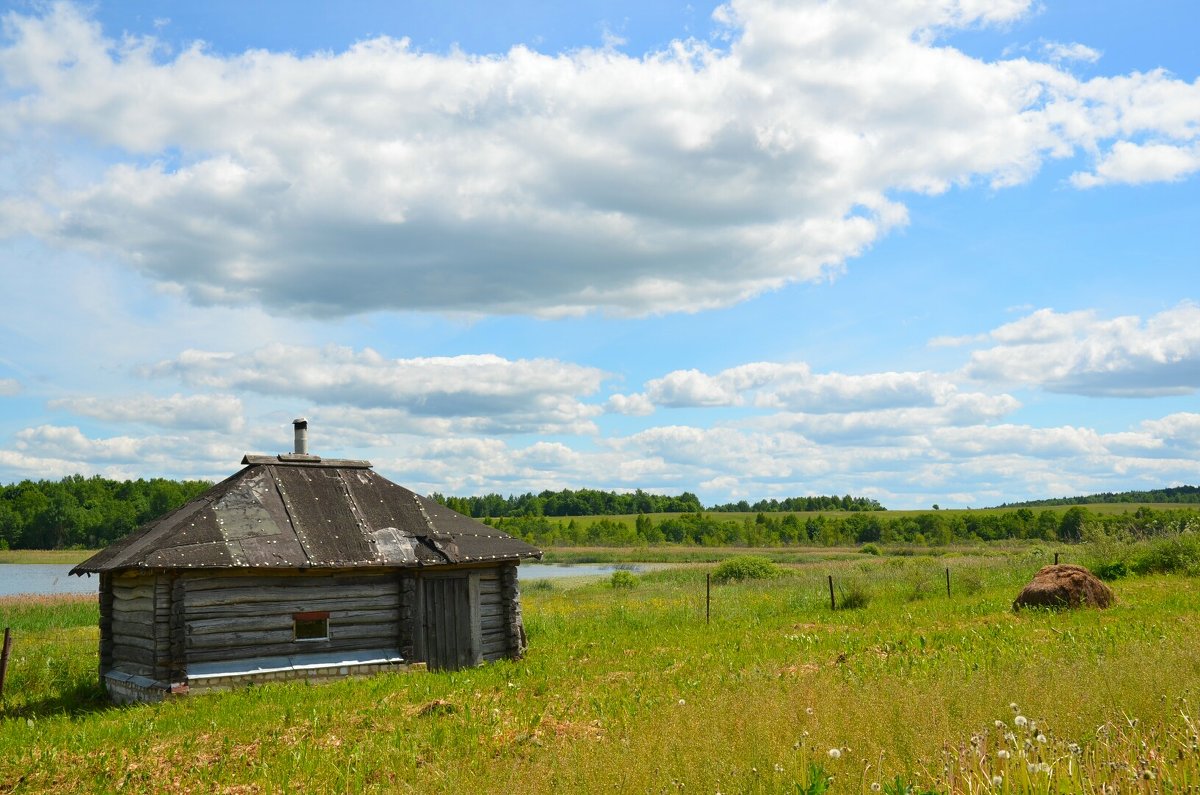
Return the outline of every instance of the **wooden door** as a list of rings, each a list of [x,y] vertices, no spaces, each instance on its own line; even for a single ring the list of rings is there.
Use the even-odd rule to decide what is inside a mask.
[[[420,587],[422,622],[422,655],[431,670],[455,670],[480,663],[481,637],[479,614],[478,575],[463,573],[459,575],[422,577]]]

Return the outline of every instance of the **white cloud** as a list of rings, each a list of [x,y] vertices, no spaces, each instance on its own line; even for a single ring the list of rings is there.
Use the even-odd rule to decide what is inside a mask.
[[[1139,184],[1179,180],[1200,170],[1200,144],[1185,146],[1166,144],[1139,144],[1119,141],[1096,166],[1094,172],[1077,172],[1070,177],[1076,187],[1089,188],[1107,184]]]
[[[1051,41],[1044,41],[1040,46],[1045,57],[1054,62],[1069,61],[1081,61],[1089,63],[1094,63],[1100,59],[1102,52],[1078,42],[1066,43]]]
[[[0,378],[0,397],[9,397],[19,395],[22,391],[22,385],[18,380],[9,378]]]
[[[344,406],[364,429],[381,427],[392,431],[430,429],[501,433],[541,432],[587,433],[596,430],[592,420],[604,410],[579,398],[595,393],[606,376],[601,370],[549,359],[510,360],[489,354],[403,359],[389,359],[368,347],[360,350],[330,345],[319,348],[272,344],[244,354],[232,354],[190,350],[144,370],[152,377],[175,377],[192,386],[252,392],[277,398],[301,399],[325,408],[321,416],[335,420]],[[454,420],[428,424],[424,420]]]
[[[206,430],[237,432],[244,426],[242,402],[237,398],[229,395],[186,395],[176,394],[166,398],[144,395],[116,398],[76,397],[50,400],[49,407],[108,422],[145,424],[179,430]]]
[[[616,414],[622,414],[632,416],[645,416],[654,412],[654,405],[646,395],[638,393],[629,395],[617,394],[610,396],[605,405],[607,411]]]
[[[1189,394],[1200,388],[1200,306],[1187,301],[1143,320],[1135,315],[1102,320],[1092,311],[1058,313],[1046,308],[994,330],[990,336],[998,345],[973,353],[964,373],[981,381],[1031,384],[1052,391],[1072,394],[1140,397]]]
[[[985,62],[938,43],[940,34],[957,28],[1011,22],[1029,12],[1027,0],[810,3],[737,0],[717,13],[731,27],[727,52],[689,39],[637,59],[605,47],[547,56],[521,47],[493,56],[421,53],[402,40],[372,39],[342,52],[305,56],[257,51],[226,57],[197,45],[173,55],[146,38],[108,39],[75,5],[57,4],[40,16],[7,15],[0,67],[7,90],[0,106],[0,134],[17,158],[44,135],[63,135],[88,147],[93,162],[117,161],[95,177],[38,176],[3,214],[47,240],[111,256],[202,303],[260,304],[276,312],[334,315],[401,309],[555,315],[595,310],[638,315],[727,305],[792,281],[826,278],[907,218],[905,208],[889,197],[908,190],[933,193],[982,180],[1001,187],[1028,179],[1047,157],[1094,154],[1097,170],[1075,182],[1128,180],[1134,139],[1184,151],[1196,141],[1200,87],[1159,72],[1081,81],[1052,64],[1019,59]],[[1156,149],[1140,153],[1139,179],[1176,179],[1190,170]]]
[[[898,409],[975,406],[990,405],[984,414],[1007,413],[1018,405],[1007,395],[1000,400],[986,395],[960,394],[949,375],[929,372],[889,372],[854,375],[839,373],[813,373],[806,363],[757,362],[730,368],[713,375],[694,370],[675,371],[646,383],[645,397],[656,405],[670,407],[727,407],[751,405],[758,408],[819,415],[879,412]]]

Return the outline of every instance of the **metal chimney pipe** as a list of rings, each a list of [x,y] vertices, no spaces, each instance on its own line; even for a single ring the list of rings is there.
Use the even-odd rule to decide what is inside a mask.
[[[294,430],[294,453],[298,455],[307,455],[307,430],[308,424],[306,418],[298,418],[293,420]]]

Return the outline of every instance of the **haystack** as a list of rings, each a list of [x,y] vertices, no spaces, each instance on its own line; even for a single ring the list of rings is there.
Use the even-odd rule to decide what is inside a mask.
[[[1014,611],[1024,607],[1078,608],[1084,606],[1106,608],[1115,603],[1115,596],[1108,586],[1084,567],[1070,564],[1046,565],[1039,570],[1034,578],[1022,591],[1013,604]]]

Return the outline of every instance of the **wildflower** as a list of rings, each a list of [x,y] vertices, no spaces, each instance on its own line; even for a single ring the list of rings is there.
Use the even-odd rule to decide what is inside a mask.
[[[1037,723],[1031,720],[1028,724],[1028,728],[1030,732],[1037,733]]]
[[[992,776],[991,782],[994,787],[998,787],[1002,786],[1003,782],[1003,776],[998,774]]]
[[[1151,770],[1147,769],[1142,772],[1142,778],[1145,780],[1155,780],[1155,775]]]
[[[1081,747],[1077,743],[1071,742],[1073,743],[1069,743],[1067,747],[1070,753],[1078,755],[1082,753]]]
[[[997,752],[997,758],[1002,759],[1000,760],[1005,760],[1009,759],[1011,755],[1010,752],[1004,749],[1002,749]]]
[[[801,741],[796,741],[793,745],[793,750],[799,750],[801,745]]]
[[[1014,702],[1015,703],[1010,703],[1009,707],[1014,713],[1018,713],[1019,711],[1018,705]]]
[[[1027,769],[1030,774],[1035,774],[1038,770],[1038,764],[1030,761],[1027,765]]]
[[[1003,721],[997,720],[994,723],[996,729],[1001,730],[1006,729],[1006,725]]]
[[[779,763],[774,764],[774,769],[776,773],[783,773],[784,769],[783,765]]]
[[[1015,739],[1015,734],[1011,732],[1007,732],[1004,736],[1005,740],[1010,743],[1015,743],[1016,737]]]
[[[828,752],[829,758],[836,760],[841,757],[841,750],[838,748],[831,748]]]
[[[1028,719],[1024,716],[1019,714],[1015,717],[1014,722],[1017,727],[1023,728],[1028,725]]]
[[[682,706],[687,704],[686,703],[685,699],[681,698],[678,701],[678,705]]]
[[[1047,743],[1047,739],[1046,735],[1040,733],[1036,735],[1036,740],[1039,744],[1043,744]]]
[[[810,716],[814,714],[814,711],[812,707],[807,707],[805,711],[807,715],[811,715]]]
[[[881,786],[879,782],[873,782],[870,786],[871,792],[881,792]]]

